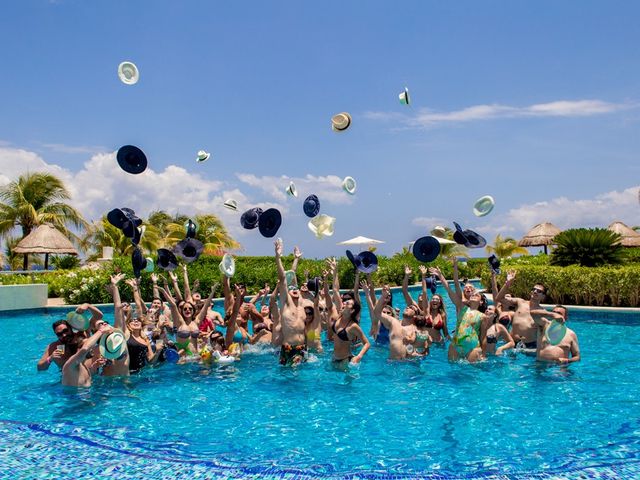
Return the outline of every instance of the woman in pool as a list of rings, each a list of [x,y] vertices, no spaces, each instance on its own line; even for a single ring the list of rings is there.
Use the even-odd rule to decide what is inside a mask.
[[[482,347],[484,355],[500,355],[505,351],[515,347],[515,342],[509,333],[506,327],[498,321],[499,316],[494,306],[490,304],[485,313],[485,321],[488,326],[482,340]],[[505,343],[499,347],[497,345],[501,338]]]
[[[457,259],[453,258],[453,277],[454,289],[452,290],[439,268],[435,267],[428,268],[429,273],[437,276],[447,292],[449,297],[456,306],[456,314],[459,314],[462,307],[467,305],[472,295],[476,290],[473,284],[466,282],[462,290],[460,288],[460,284],[458,278],[458,270]]]
[[[322,292],[319,289],[313,297],[313,306],[304,305],[305,315],[305,342],[307,351],[322,353],[323,349],[321,340],[322,336],[322,319],[327,317],[326,299],[321,304],[321,296],[328,295],[328,285],[325,294],[326,276],[325,271]]]
[[[469,298],[466,304],[463,304],[463,300],[455,295],[452,299],[458,312],[454,336],[452,342],[449,347],[448,357],[450,361],[465,360],[472,362],[480,361],[483,357],[481,345],[481,340],[483,337],[483,313],[478,310],[481,304],[482,299],[480,294],[475,291]]]
[[[356,364],[360,362],[370,347],[369,341],[357,321],[361,308],[360,302],[356,300],[352,292],[348,292],[341,296],[342,308],[337,319],[331,323],[328,329],[329,340],[332,340],[334,344],[333,361],[334,365],[343,367],[349,364]],[[352,344],[354,340],[362,341],[363,345],[358,354],[353,355],[352,348]]]

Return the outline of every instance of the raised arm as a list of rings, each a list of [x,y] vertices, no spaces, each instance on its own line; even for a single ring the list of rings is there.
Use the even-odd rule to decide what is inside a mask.
[[[110,277],[110,283],[108,286],[108,288],[111,292],[114,304],[114,324],[115,328],[124,329],[124,322],[121,299],[118,286],[118,284],[125,276],[121,273]]]
[[[189,281],[187,265],[183,263],[182,267],[183,273],[183,283],[185,300],[189,302],[193,303],[192,293],[191,290]]]
[[[223,274],[223,283],[224,305],[224,309],[225,315],[232,306],[234,302],[234,298],[231,291],[230,282],[230,278]]]
[[[283,243],[281,239],[277,239],[274,243],[275,249],[275,256],[278,275],[278,279],[279,283],[278,285],[280,298],[280,311],[284,308],[285,303],[289,304],[292,300],[288,294],[285,271],[283,266],[281,257],[283,250]]]
[[[392,330],[394,322],[399,322],[393,316],[385,314],[382,312],[385,306],[391,298],[391,294],[389,286],[385,285],[382,289],[381,295],[375,305],[372,316],[372,323],[374,317],[376,321],[381,321],[386,328],[390,331]]]
[[[176,302],[172,295],[164,288],[159,288],[160,293],[163,295],[170,309],[174,328],[179,328],[186,325],[185,321],[178,310]]]
[[[517,300],[504,297],[510,290],[512,284],[516,277],[516,270],[512,270],[507,273],[507,275],[505,283],[498,293],[494,297],[493,301],[495,305],[501,303],[506,306],[514,305],[517,304]]]
[[[225,344],[227,348],[233,343],[233,339],[237,325],[236,321],[243,301],[245,292],[239,285],[235,285],[235,292],[233,308],[227,324],[225,338]]]
[[[371,295],[371,290],[372,286],[366,281],[362,281],[361,286],[365,296],[371,320],[371,326],[369,334],[374,338],[377,336],[378,328],[379,318],[374,315],[375,304],[375,300],[371,299],[376,297]]]
[[[421,274],[422,295],[419,307],[426,316],[429,310],[429,300],[426,282],[427,269],[425,265],[420,265],[419,269]]]
[[[459,277],[458,261],[456,257],[454,257],[452,261],[453,267],[453,278],[454,288],[457,296],[462,300],[462,291],[460,286]]]
[[[76,353],[69,358],[63,367],[63,369],[78,368],[79,364],[84,361],[88,353],[97,343],[103,335],[113,331],[113,328],[107,324],[103,324],[93,335],[83,342],[82,346],[76,351]]]
[[[209,295],[205,301],[203,305],[196,318],[198,326],[206,316],[210,307],[211,307],[214,295],[217,288],[219,284],[215,283],[212,287]]]
[[[154,273],[151,273],[151,278],[153,286],[152,288],[153,288],[152,292],[153,298],[160,298],[160,294],[158,288],[158,275]]]
[[[409,277],[412,272],[411,268],[407,265],[405,265],[404,270],[404,274],[402,286],[402,292],[407,306],[413,305],[420,306],[413,299],[410,295],[408,289],[408,283]]]
[[[462,294],[459,295],[451,289],[446,279],[438,267],[430,267],[428,270],[431,275],[437,275],[440,281],[444,287],[447,292],[449,297],[456,307],[456,311],[460,311],[462,307]]]
[[[337,263],[335,257],[330,257],[332,258],[327,259],[327,264],[329,268],[330,273],[332,276],[332,284],[333,304],[337,310],[342,310],[342,301],[340,293],[340,288],[337,267]]]
[[[171,280],[175,292],[175,296],[178,302],[182,302],[184,299],[180,290],[179,285],[177,280],[177,276],[174,272],[170,271],[168,273]]]
[[[134,301],[136,308],[140,315],[145,315],[147,312],[147,308],[142,299],[139,289],[138,279],[132,278],[134,279],[129,279],[125,280],[125,283],[130,286],[133,296]]]
[[[298,265],[300,260],[302,257],[302,253],[298,246],[295,246],[293,251],[294,259],[291,268],[292,271],[297,272]]]
[[[82,314],[87,311],[91,312],[92,316],[90,320],[90,325],[94,325],[95,322],[103,319],[103,312],[93,305],[88,303],[84,303],[76,308],[76,313]]]

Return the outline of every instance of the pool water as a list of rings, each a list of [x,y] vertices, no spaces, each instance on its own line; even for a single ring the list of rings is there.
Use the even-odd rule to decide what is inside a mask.
[[[97,378],[89,391],[69,392],[60,386],[57,368],[39,374],[34,366],[48,343],[54,339],[50,324],[64,315],[50,311],[0,316],[5,338],[4,367],[0,372],[0,477],[23,478],[367,478],[640,478],[640,361],[640,319],[637,314],[618,314],[598,323],[596,314],[570,314],[569,325],[578,334],[583,361],[568,367],[543,367],[524,354],[509,355],[474,365],[447,363],[445,349],[434,347],[424,361],[388,362],[388,348],[372,347],[360,366],[345,372],[331,369],[331,345],[315,360],[295,369],[281,367],[272,348],[248,353],[232,367],[208,368],[202,365],[162,365],[125,380]],[[450,332],[455,324],[452,306],[448,305]],[[362,326],[368,332],[370,321],[364,308]],[[394,304],[402,308],[402,295],[394,292]]]

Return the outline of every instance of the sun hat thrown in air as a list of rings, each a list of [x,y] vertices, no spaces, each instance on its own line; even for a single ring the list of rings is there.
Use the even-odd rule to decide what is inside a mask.
[[[125,145],[120,148],[117,153],[117,161],[120,167],[126,172],[132,174],[139,174],[145,171],[147,167],[147,159],[145,153],[139,148],[132,145]]]

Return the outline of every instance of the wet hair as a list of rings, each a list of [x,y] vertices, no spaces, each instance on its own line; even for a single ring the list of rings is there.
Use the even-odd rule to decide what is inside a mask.
[[[566,320],[568,317],[569,313],[568,309],[564,305],[558,304],[553,307],[554,310],[558,308],[559,308],[563,309],[564,313],[564,319]]]
[[[480,299],[481,297],[480,303],[478,307],[478,311],[482,313],[485,313],[487,309],[488,305],[486,296],[484,294],[480,294]]]
[[[413,317],[413,321],[415,326],[421,328],[426,326],[426,318],[424,315],[418,314]]]

